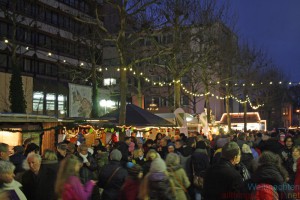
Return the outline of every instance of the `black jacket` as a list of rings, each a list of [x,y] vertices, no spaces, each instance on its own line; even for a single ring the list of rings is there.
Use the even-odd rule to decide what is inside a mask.
[[[42,162],[38,175],[36,175],[32,172],[30,170],[25,172],[22,177],[23,192],[27,198],[27,199],[34,200],[41,200],[39,199],[48,200],[52,200],[56,199],[55,197],[54,188],[58,169],[58,165],[57,161],[52,161],[54,162],[45,162],[47,163]]]
[[[209,155],[208,157],[206,149],[196,149],[192,155],[192,167],[193,173],[194,171],[197,176],[201,176],[205,175],[202,173],[207,170],[209,166]]]
[[[109,200],[117,200],[118,198],[118,194],[127,176],[127,170],[123,168],[119,161],[110,161],[107,165],[103,166],[98,178],[98,182],[97,184],[99,187],[104,189],[103,193],[102,194],[102,199]],[[113,174],[117,168],[119,168],[114,175]]]
[[[241,175],[239,173],[231,163],[231,162],[222,158],[221,158],[218,164],[216,164],[212,166],[208,169],[204,178],[204,183],[203,194],[204,198],[209,200],[230,199],[239,199],[237,195],[238,195],[244,192],[245,188],[242,179]]]

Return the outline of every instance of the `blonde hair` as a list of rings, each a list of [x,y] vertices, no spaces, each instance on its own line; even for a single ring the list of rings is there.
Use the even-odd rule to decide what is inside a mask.
[[[158,157],[160,157],[158,153],[156,153],[158,152],[153,149],[150,149],[147,154],[146,157],[147,160],[153,160]]]
[[[51,149],[47,149],[44,151],[43,160],[50,160],[48,161],[58,160],[56,153],[52,150]]]
[[[74,155],[70,155],[70,156],[62,160],[60,164],[59,168],[55,185],[55,192],[59,198],[62,194],[64,189],[64,185],[67,180],[70,176],[79,176],[79,172],[77,170],[76,172],[76,167],[80,164],[81,164],[80,160]]]

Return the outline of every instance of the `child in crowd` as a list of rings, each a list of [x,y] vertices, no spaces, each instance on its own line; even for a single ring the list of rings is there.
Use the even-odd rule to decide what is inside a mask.
[[[82,184],[79,177],[79,171],[82,164],[76,156],[72,155],[69,156],[71,157],[66,158],[62,161],[61,162],[57,178],[55,187],[55,191],[58,197],[59,198],[63,200],[88,200],[90,197],[92,193],[93,187],[95,186],[95,182],[91,180],[89,181],[84,185],[82,185]]]

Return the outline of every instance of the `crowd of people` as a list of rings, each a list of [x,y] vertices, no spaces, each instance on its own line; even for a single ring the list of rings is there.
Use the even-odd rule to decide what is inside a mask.
[[[39,146],[30,142],[13,148],[14,153],[10,156],[9,147],[6,143],[0,143],[0,199],[41,200],[94,200],[98,199],[107,200],[178,200],[193,199],[197,200],[240,199],[256,199],[260,200],[287,199],[300,199],[300,132],[280,132],[275,130],[268,133],[254,131],[244,132],[239,131],[228,134],[213,135],[210,139],[199,133],[182,134],[171,137],[158,133],[154,140],[146,138],[137,138],[134,133],[122,141],[114,142],[104,147],[100,139],[95,139],[94,144],[91,148],[84,143],[79,145],[66,141],[57,144],[55,150],[47,149],[41,155]]]

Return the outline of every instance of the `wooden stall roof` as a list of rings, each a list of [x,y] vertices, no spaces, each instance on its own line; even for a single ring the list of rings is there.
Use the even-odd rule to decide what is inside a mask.
[[[0,113],[0,122],[58,122],[58,119],[54,117],[42,115],[23,114],[15,113]]]
[[[258,112],[248,112],[246,116],[247,122],[248,123],[257,123],[261,121],[260,117]],[[244,123],[244,113],[230,113],[231,119],[231,123]],[[221,124],[227,124],[227,114],[225,113],[224,112],[221,118],[220,123]]]

